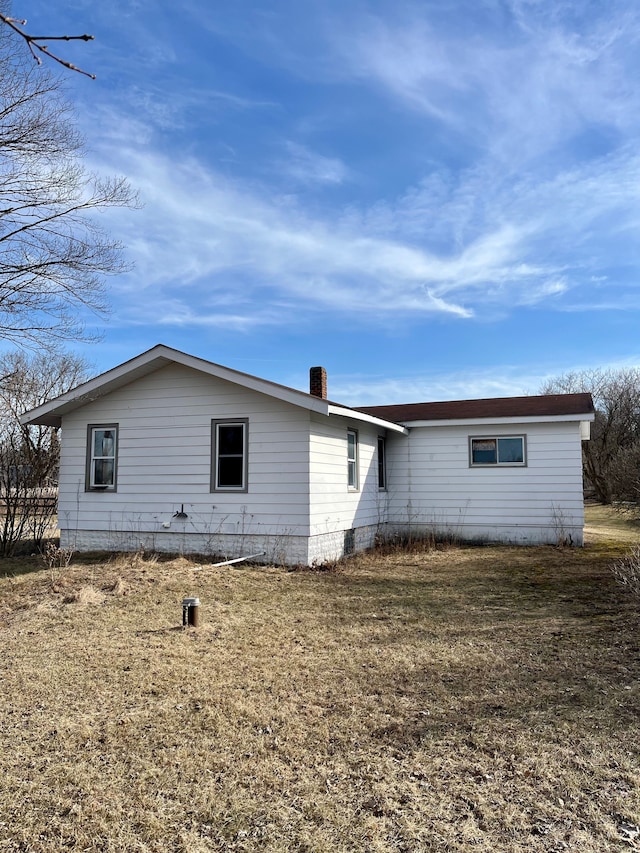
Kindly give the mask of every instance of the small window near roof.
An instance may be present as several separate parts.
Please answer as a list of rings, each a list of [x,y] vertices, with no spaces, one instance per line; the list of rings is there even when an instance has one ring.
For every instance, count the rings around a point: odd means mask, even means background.
[[[117,475],[117,438],[118,428],[116,424],[109,425],[89,425],[88,430],[88,442],[86,488],[93,491],[115,491]]]
[[[525,449],[525,436],[488,436],[486,437],[474,437],[470,439],[471,466],[521,466],[526,464]]]

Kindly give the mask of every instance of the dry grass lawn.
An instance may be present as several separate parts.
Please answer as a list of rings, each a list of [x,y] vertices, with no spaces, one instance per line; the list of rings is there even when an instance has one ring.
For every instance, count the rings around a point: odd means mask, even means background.
[[[369,555],[353,559],[333,572],[297,572],[245,566],[201,570],[188,560],[84,559],[54,574],[34,560],[0,564],[9,574],[0,580],[0,852],[101,851],[112,853],[204,853],[208,851],[368,851],[574,851],[600,853],[640,848],[640,660],[639,607],[614,583],[608,567],[638,528],[614,538],[598,536],[599,518],[592,524],[586,549],[483,547]],[[182,630],[181,600],[190,594],[201,597],[201,627]]]

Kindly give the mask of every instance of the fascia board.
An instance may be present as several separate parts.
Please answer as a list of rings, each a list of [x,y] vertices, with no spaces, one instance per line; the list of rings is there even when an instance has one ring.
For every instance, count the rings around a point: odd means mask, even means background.
[[[415,421],[404,421],[405,425],[411,429],[418,427],[459,426],[484,425],[512,425],[538,423],[571,422],[589,422],[594,420],[594,413],[582,413],[582,414],[535,416],[524,416],[493,418],[438,419]]]
[[[382,419],[346,408],[332,404],[330,404],[328,414],[338,416],[371,424],[385,429],[389,431],[396,432],[404,435],[408,435],[408,428],[393,422],[386,421]]]

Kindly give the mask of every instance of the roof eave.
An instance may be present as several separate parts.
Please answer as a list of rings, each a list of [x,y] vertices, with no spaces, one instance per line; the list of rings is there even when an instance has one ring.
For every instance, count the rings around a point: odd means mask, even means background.
[[[472,424],[499,424],[497,425],[566,422],[592,422],[595,416],[593,412],[585,412],[583,413],[556,415],[540,415],[518,416],[520,415],[497,417],[441,419],[417,420],[405,420],[401,422],[410,428],[444,426],[464,426]]]
[[[323,414],[328,414],[329,405],[327,401],[304,392],[293,389],[198,358],[162,345],[158,345],[144,353],[94,378],[51,401],[23,414],[20,419],[23,425],[38,424],[59,427],[63,416],[128,384],[171,363],[177,363],[213,377],[228,381],[281,400],[290,404]]]
[[[333,404],[330,404],[328,414],[335,415],[375,425],[390,431],[406,435],[408,434],[408,430],[405,426],[370,415],[345,407]]]

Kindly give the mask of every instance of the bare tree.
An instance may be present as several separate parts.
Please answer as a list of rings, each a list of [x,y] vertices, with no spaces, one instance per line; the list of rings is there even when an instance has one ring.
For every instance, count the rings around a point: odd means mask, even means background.
[[[54,352],[27,354],[22,351],[14,351],[0,357],[0,556],[11,555],[18,545],[26,540],[34,547],[40,547],[44,538],[50,531],[50,525],[56,510],[56,492],[59,457],[58,433],[52,428],[41,426],[22,426],[19,420],[21,414],[63,393],[86,379],[89,371],[83,358],[58,350]]]
[[[610,504],[612,500],[628,500],[630,484],[639,479],[640,475],[635,467],[637,458],[635,449],[640,442],[640,369],[630,368],[617,370],[594,370],[569,373],[551,380],[544,385],[540,393],[563,393],[590,392],[594,398],[595,417],[591,432],[591,441],[583,443],[583,458],[585,479],[601,502]]]
[[[94,215],[102,209],[136,205],[135,195],[124,178],[100,178],[87,173],[83,166],[83,142],[74,125],[71,108],[64,98],[60,79],[28,62],[24,52],[6,32],[0,32],[0,338],[23,345],[47,345],[50,341],[88,339],[82,317],[86,311],[105,314],[104,275],[124,271],[121,247],[97,225]]]

